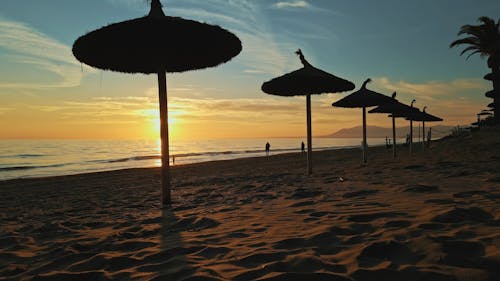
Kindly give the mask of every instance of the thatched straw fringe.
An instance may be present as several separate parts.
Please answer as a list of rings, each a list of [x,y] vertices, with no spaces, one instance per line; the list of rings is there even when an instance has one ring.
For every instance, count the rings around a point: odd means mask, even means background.
[[[77,39],[73,46],[73,53],[78,60],[96,68],[127,73],[140,73],[151,74],[163,69],[167,72],[180,72],[217,66],[230,60],[240,52],[242,48],[241,41],[233,34],[218,26],[210,25],[177,17],[152,18],[147,16],[109,25],[89,33]]]
[[[355,88],[353,83],[321,70],[311,66],[312,67],[305,67],[273,79],[267,82],[263,83],[262,88],[263,92],[274,95],[287,96],[307,95],[338,92],[349,91]]]

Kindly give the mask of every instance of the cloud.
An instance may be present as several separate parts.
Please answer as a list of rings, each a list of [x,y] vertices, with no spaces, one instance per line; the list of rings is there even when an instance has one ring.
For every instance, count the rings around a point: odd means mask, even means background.
[[[418,97],[425,97],[429,98],[441,96],[452,96],[456,97],[458,93],[471,92],[476,92],[481,93],[488,90],[488,83],[479,78],[465,78],[448,81],[429,81],[421,83],[417,83],[404,81],[392,81],[386,77],[374,78],[374,84],[380,88],[392,92],[394,91],[414,95]]]
[[[281,1],[274,4],[273,7],[280,8],[308,8],[311,6],[308,2],[304,1]]]
[[[243,72],[248,75],[260,75],[264,73],[274,76],[283,73],[289,64],[290,60],[297,63],[293,56],[293,52],[298,44],[292,43],[288,40],[277,39],[272,31],[272,26],[269,21],[265,12],[267,6],[258,1],[248,0],[207,0],[203,1],[195,0],[184,0],[180,1],[163,1],[164,6],[163,9],[167,15],[178,16],[185,18],[222,26],[237,35],[243,43],[243,50],[235,59],[245,69],[256,70],[253,72]],[[138,0],[107,0],[116,5],[120,5],[129,7],[134,6],[143,10],[147,10],[145,3]]]
[[[0,107],[0,115],[4,115],[5,114],[9,111],[15,110],[13,109],[15,108],[7,107]]]
[[[243,43],[243,51],[233,60],[243,68],[242,72],[246,75],[258,75],[267,74],[271,76],[277,76],[300,65],[293,52],[300,44],[296,41],[304,38],[297,38],[297,34],[287,33],[276,34],[275,27],[268,14],[269,5],[263,1],[247,0],[207,0],[203,1],[195,0],[162,1],[164,11],[167,15],[178,16],[203,22],[219,25],[236,34]],[[148,8],[146,2],[141,0],[106,0],[114,5],[124,6],[139,11],[145,12]],[[312,10],[317,9],[305,1],[280,1],[274,5],[282,7],[287,5],[291,8],[299,8],[304,5]],[[315,37],[312,32],[303,32],[304,36]],[[313,29],[317,31],[316,26],[312,25]]]
[[[0,47],[7,51],[5,57],[7,62],[17,67],[21,67],[26,64],[34,71],[41,70],[56,76],[57,80],[53,78],[35,81],[26,77],[26,81],[17,82],[0,81],[0,88],[20,88],[24,89],[47,88],[72,87],[79,86],[83,73],[80,65],[73,56],[70,47],[31,27],[24,23],[10,20],[0,17]]]

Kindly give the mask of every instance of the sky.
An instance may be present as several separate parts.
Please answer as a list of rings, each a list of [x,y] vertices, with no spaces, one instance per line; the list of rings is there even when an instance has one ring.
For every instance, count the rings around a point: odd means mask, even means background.
[[[442,125],[465,125],[475,121],[477,113],[492,101],[483,95],[493,87],[482,78],[488,71],[485,58],[460,56],[461,48],[450,49],[449,44],[456,39],[461,25],[476,24],[479,16],[487,16],[497,20],[500,10],[499,0],[418,0],[364,0],[162,0],[164,14],[219,25],[237,35],[242,42],[243,51],[227,63],[214,68],[167,75],[171,139],[188,139],[278,137],[300,137],[306,134],[305,97],[283,97],[267,95],[260,90],[262,82],[303,67],[294,51],[301,48],[307,60],[316,67],[353,82],[358,90],[366,78],[373,79],[368,88],[390,96],[396,90],[398,100],[406,104],[415,98],[417,107],[427,106],[427,112],[444,118]],[[77,61],[71,53],[72,44],[79,36],[108,24],[144,16],[150,11],[148,1],[144,0],[0,0],[0,139],[156,139],[159,135],[157,77],[153,75],[126,74],[94,69]],[[316,95],[312,97],[313,136],[320,136],[361,124],[361,109],[332,108],[331,104],[349,93]],[[368,114],[368,125],[391,127],[390,120],[385,115]],[[403,121],[398,121],[399,126],[408,125]]]

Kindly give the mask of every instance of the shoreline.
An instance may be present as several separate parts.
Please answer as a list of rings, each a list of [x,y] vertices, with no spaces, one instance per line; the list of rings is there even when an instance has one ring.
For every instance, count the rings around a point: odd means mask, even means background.
[[[131,167],[129,168],[122,168],[107,170],[97,171],[81,172],[69,174],[52,175],[44,176],[31,176],[8,179],[4,180],[0,179],[0,184],[12,181],[21,180],[42,179],[73,176],[84,175],[88,175],[98,173],[116,172],[124,170],[147,169],[158,169],[161,167]],[[176,167],[183,167],[191,165],[224,161],[233,161],[249,159],[273,157],[287,155],[301,155],[300,149],[296,149],[298,152],[293,152],[287,151],[291,149],[282,149],[288,152],[278,152],[269,156],[261,155],[263,156],[254,156],[240,157],[228,159],[220,159],[190,163],[180,164],[171,165],[170,168],[173,169]],[[357,150],[361,151],[361,148],[357,146],[342,146],[344,147],[328,148],[323,148],[321,147],[316,150],[313,149],[313,154],[320,153],[325,151],[329,152],[343,150],[351,151],[352,150]],[[376,145],[369,146],[369,151],[378,149],[385,148],[385,144],[380,144]],[[397,144],[398,149],[406,149],[406,146],[403,144]],[[447,137],[443,137],[443,138],[432,140],[432,143],[440,141]],[[414,142],[414,146],[415,145],[421,146],[421,142]],[[392,149],[392,145],[388,150]],[[266,151],[262,151],[263,155]],[[273,151],[271,149],[271,154]]]
[[[350,281],[409,280],[492,281],[500,278],[500,158],[497,146],[500,141],[500,131],[486,130],[467,136],[435,141],[427,151],[417,151],[410,159],[407,148],[400,148],[398,159],[393,160],[391,151],[383,146],[368,150],[368,165],[361,165],[361,150],[357,148],[313,152],[313,175],[306,176],[304,155],[297,153],[180,165],[172,168],[172,207],[160,209],[160,168],[140,168],[45,178],[2,181],[0,192],[0,279],[17,280],[170,280],[343,280]]]

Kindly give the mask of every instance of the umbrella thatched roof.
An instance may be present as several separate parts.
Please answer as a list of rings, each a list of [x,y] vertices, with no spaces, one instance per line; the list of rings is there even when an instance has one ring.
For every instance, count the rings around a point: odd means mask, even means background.
[[[372,81],[369,77],[363,84],[359,90],[347,96],[332,104],[332,106],[340,107],[353,108],[365,107],[378,106],[388,103],[395,102],[392,98],[376,92],[366,89],[366,84]]]
[[[423,111],[412,112],[406,119],[410,119],[411,117],[411,120],[416,121],[432,122],[443,121],[443,119],[439,117],[427,113],[426,114],[425,109],[425,107]]]
[[[494,102],[491,103],[486,106],[490,108],[495,108],[496,106]]]
[[[491,116],[494,114],[492,113],[487,111],[483,111],[477,114],[479,116]]]
[[[493,81],[495,77],[494,78],[493,73],[490,73],[486,74],[483,78],[486,80]],[[497,76],[496,78],[498,79],[499,77],[500,79],[500,77]]]
[[[396,93],[397,92],[394,92],[392,97],[393,101],[377,107],[367,112],[372,113],[386,113],[395,114],[395,117],[408,117],[404,115],[408,115],[412,112],[417,111],[418,113],[418,109],[414,107],[409,106],[400,102],[395,99]]]
[[[261,88],[263,92],[274,95],[285,96],[307,95],[338,92],[349,91],[355,88],[355,85],[351,82],[314,67],[305,59],[300,49],[295,53],[298,54],[303,65],[303,68],[294,71],[273,79],[264,83]]]
[[[495,90],[492,90],[485,93],[485,95],[486,97],[491,98],[495,98],[493,97],[497,94],[495,94]]]
[[[216,66],[229,60],[241,52],[242,47],[240,40],[233,34],[218,26],[198,22],[177,17],[165,16],[162,11],[160,2],[157,0],[152,3],[152,10],[147,16],[109,25],[89,33],[77,39],[73,46],[73,53],[78,60],[91,66],[101,69],[129,73],[157,73],[161,70],[168,72],[179,72]]]

